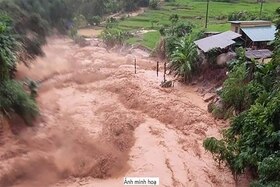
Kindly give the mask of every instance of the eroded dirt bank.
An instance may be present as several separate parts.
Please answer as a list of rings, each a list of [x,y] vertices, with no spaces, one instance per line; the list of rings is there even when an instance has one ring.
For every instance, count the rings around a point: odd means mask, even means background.
[[[163,89],[158,86],[162,80],[162,75],[156,77],[155,64],[152,59],[146,58],[146,54],[140,51],[122,52],[107,51],[99,41],[93,40],[90,46],[81,48],[73,44],[71,40],[63,38],[51,38],[48,45],[44,49],[47,56],[39,59],[30,70],[23,66],[19,67],[18,77],[22,79],[26,77],[41,81],[38,101],[41,111],[41,116],[35,127],[23,130],[15,137],[11,135],[3,140],[0,150],[0,186],[47,186],[66,187],[87,186],[122,187],[123,176],[146,177],[160,177],[160,186],[172,187],[197,186],[236,186],[231,173],[227,168],[218,168],[210,153],[206,153],[202,146],[202,142],[206,136],[219,136],[219,129],[225,128],[225,123],[218,123],[207,113],[205,104],[200,97],[194,92],[194,88],[183,86],[176,82],[175,88]],[[137,58],[137,74],[134,74],[133,57]]]

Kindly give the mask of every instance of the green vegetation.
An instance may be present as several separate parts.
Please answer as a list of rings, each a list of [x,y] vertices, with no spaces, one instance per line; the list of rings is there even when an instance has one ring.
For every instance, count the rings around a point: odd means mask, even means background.
[[[32,120],[35,118],[38,113],[38,109],[34,100],[31,95],[25,92],[22,84],[18,82],[11,79],[12,75],[16,68],[16,61],[19,56],[17,55],[22,55],[22,53],[18,54],[23,48],[16,40],[16,38],[12,31],[12,21],[6,16],[0,16],[0,66],[1,70],[0,75],[0,115],[5,114],[3,115],[10,116],[14,113],[18,114],[27,124],[31,124]]]
[[[123,31],[115,28],[109,28],[105,29],[101,34],[101,37],[106,44],[111,47],[115,45],[119,45],[123,44],[124,41],[129,37],[129,33]]]
[[[158,0],[150,0],[149,5],[150,8],[155,10],[158,9],[159,9],[160,3],[160,1]]]
[[[46,38],[50,31],[54,28],[63,33],[67,30],[67,20],[71,19],[72,15],[69,10],[68,1],[58,0],[44,1],[46,0],[27,0],[23,1],[19,0],[2,0],[0,3],[1,16],[0,14],[0,92],[0,115],[11,117],[15,114],[19,115],[29,126],[39,113],[35,100],[37,93],[37,87],[36,82],[30,80],[28,84],[26,85],[13,79],[17,63],[22,62],[28,66],[30,62],[38,56],[43,54],[42,48],[40,47],[46,43]]]
[[[178,0],[174,1],[167,1],[161,5],[157,10],[152,9],[148,9],[142,14],[138,16],[126,18],[118,23],[118,28],[128,31],[145,30],[159,30],[163,26],[169,24],[169,19],[172,14],[177,14],[183,23],[190,22],[197,27],[193,29],[198,30],[203,29],[205,24],[205,17],[206,5],[205,1],[185,0]],[[260,5],[257,1],[253,0],[231,1],[210,2],[209,13],[209,20],[208,31],[223,31],[230,30],[230,25],[228,22],[229,19],[233,19],[233,15],[240,15],[243,20],[248,19],[246,20],[258,19],[260,10]],[[263,8],[263,13],[262,19],[267,19],[271,20],[274,18],[274,14],[275,8],[279,6],[279,1],[275,0],[265,1]],[[130,39],[128,43],[138,43],[146,47],[147,40],[144,42],[143,37],[136,35],[134,39]],[[150,39],[160,41],[160,37],[158,34],[156,39],[151,37]],[[155,44],[151,47],[153,48],[157,47],[156,46],[157,42],[147,42]],[[155,25],[150,23],[155,20]]]
[[[141,43],[141,45],[142,45],[148,49],[152,51],[157,44],[159,43],[160,33],[157,31],[153,31],[149,32],[142,34],[137,36],[139,37],[132,37],[130,38],[126,41],[127,43],[132,45],[133,44]]]
[[[272,61],[267,64],[246,63],[244,58],[242,58],[242,51],[239,58],[230,72],[229,78],[225,81],[221,96],[225,111],[226,110],[233,107],[237,114],[231,121],[230,126],[223,134],[223,137],[220,141],[213,137],[207,138],[204,142],[204,147],[213,154],[214,158],[219,162],[224,161],[226,162],[234,174],[239,174],[248,169],[254,174],[255,180],[251,185],[254,186],[279,186],[280,182],[280,169],[279,165],[280,157],[280,72],[280,30],[278,30],[274,53]],[[280,7],[277,11],[280,20]],[[280,27],[278,23],[278,28]]]
[[[198,58],[198,54],[196,46],[192,37],[188,36],[181,39],[177,42],[175,44],[175,49],[171,54],[170,58],[171,60],[170,64],[170,68],[176,72],[176,74],[180,75],[184,77],[185,82],[190,81],[193,73],[195,71],[196,65]]]
[[[157,52],[163,53],[165,57],[169,60],[169,65],[171,72],[174,72],[175,76],[180,76],[184,77],[184,82],[190,82],[194,73],[198,68],[198,53],[196,45],[194,44],[194,40],[198,38],[199,34],[192,32],[194,27],[192,24],[180,22],[179,16],[176,14],[172,14],[169,19],[171,24],[161,27],[159,31],[163,38],[161,43],[159,45],[159,51]]]

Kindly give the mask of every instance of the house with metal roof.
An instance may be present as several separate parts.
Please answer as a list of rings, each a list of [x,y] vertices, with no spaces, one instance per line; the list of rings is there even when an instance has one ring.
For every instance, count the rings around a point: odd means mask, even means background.
[[[273,41],[275,38],[276,31],[276,27],[269,21],[265,21],[259,20],[257,21],[230,21],[231,25],[231,30],[242,35],[241,39],[244,44],[245,47],[249,47],[255,49],[263,49],[268,47],[269,42]]]
[[[272,22],[271,21],[255,20],[253,21],[229,21],[229,22],[231,25],[231,31],[238,33],[241,33],[241,28],[247,28],[252,27],[250,28],[258,27],[262,27],[271,26],[272,24]]]
[[[274,41],[276,32],[276,27],[273,25],[269,26],[265,26],[250,28],[241,28],[242,32],[242,38],[244,39],[245,45],[246,47],[250,47],[254,49],[261,49],[269,47],[267,45],[270,43],[268,42]]]
[[[194,42],[198,47],[201,50],[206,53],[207,52],[208,52],[212,49],[217,48],[224,49],[229,47],[235,43],[234,39],[239,38],[241,35],[232,31],[229,31],[214,35],[201,39]]]

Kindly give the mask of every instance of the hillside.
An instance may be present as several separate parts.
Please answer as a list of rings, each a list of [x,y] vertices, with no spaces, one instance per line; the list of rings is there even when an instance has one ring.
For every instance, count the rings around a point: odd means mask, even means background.
[[[170,15],[174,14],[178,14],[182,22],[190,22],[194,24],[197,30],[204,29],[205,23],[206,1],[184,0],[176,0],[176,2],[163,3],[158,10],[154,10],[148,9],[142,14],[138,16],[126,18],[118,24],[118,28],[131,31],[142,30],[157,30],[163,25],[170,23],[169,19]],[[259,16],[260,8],[260,4],[255,1],[251,0],[243,0],[238,3],[214,2],[210,2],[209,11],[209,22],[208,31],[224,31],[229,30],[228,17],[231,13],[236,12],[247,12],[257,17]],[[148,48],[153,49],[158,41],[160,36],[159,32],[151,31],[153,32],[145,32],[142,36],[137,36],[128,40],[128,43],[134,44],[139,43]],[[262,19],[272,19],[276,8],[280,6],[280,0],[272,0],[264,2],[263,8]]]

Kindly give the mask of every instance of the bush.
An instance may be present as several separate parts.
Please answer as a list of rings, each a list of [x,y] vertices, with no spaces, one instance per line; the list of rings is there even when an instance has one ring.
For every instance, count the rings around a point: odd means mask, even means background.
[[[174,28],[174,32],[177,37],[181,37],[185,36],[190,33],[191,33],[194,26],[190,23],[186,22],[188,23],[178,23]]]
[[[12,78],[11,73],[15,70],[18,50],[22,50],[21,45],[19,45],[15,39],[15,35],[13,35],[12,30],[12,24],[9,18],[4,16],[5,17],[0,17],[0,63],[0,109],[0,114],[4,114],[9,116],[13,113],[15,113],[22,117],[26,124],[31,124],[32,120],[35,118],[38,113],[38,109],[35,102],[32,98],[36,96],[34,85],[30,85],[31,90],[30,91],[31,96],[26,93],[21,84],[11,79]],[[25,55],[29,55],[28,53]]]
[[[275,48],[272,60],[267,64],[260,65],[252,62],[247,64],[244,58],[244,50],[238,50],[238,59],[236,63],[232,68],[229,77],[225,82],[222,94],[223,101],[228,104],[228,107],[235,107],[240,113],[231,120],[229,128],[224,131],[222,140],[218,140],[212,137],[205,140],[203,145],[208,150],[220,161],[225,161],[229,166],[233,173],[238,174],[244,172],[245,169],[250,169],[257,179],[250,185],[254,187],[275,187],[280,185],[280,96],[280,31],[277,32],[275,43]],[[280,21],[280,9],[278,9],[279,19]]]
[[[175,75],[179,75],[184,77],[185,82],[190,82],[193,74],[197,68],[198,53],[197,50],[195,43],[194,45],[194,40],[192,36],[188,36],[181,38],[179,41],[174,43],[175,47],[176,48],[172,50],[170,57],[170,69],[175,72]]]
[[[107,19],[106,22],[106,29],[113,28],[117,26],[118,24],[118,22],[116,18],[112,17],[111,17]]]
[[[160,34],[163,36],[172,35],[178,37],[178,38],[183,37],[191,33],[194,27],[194,25],[192,23],[188,22],[179,22],[179,16],[176,14],[172,14],[169,19],[171,23],[171,25],[163,25],[159,30]]]
[[[149,5],[149,0],[139,0],[138,6],[143,7],[148,7]]]
[[[128,32],[123,31],[119,29],[113,28],[108,28],[110,29],[106,29],[101,33],[101,37],[105,43],[109,46],[111,46],[120,45],[124,43],[124,41],[130,37],[130,33]]]
[[[228,15],[228,21],[232,21],[241,20],[239,21],[253,20],[257,18],[258,17],[253,14],[249,12],[245,11],[241,11],[239,12],[233,12]]]
[[[221,54],[222,54],[222,52],[220,48],[215,48],[211,49],[211,50],[207,52],[206,56],[208,63],[212,65],[213,66],[215,66],[217,61],[217,57]]]
[[[237,66],[236,65],[230,73],[228,78],[224,83],[223,89],[221,95],[222,101],[224,102],[227,107],[232,106],[239,112],[244,111],[242,110],[248,109],[251,103],[250,101],[250,97],[248,88],[246,80],[247,74],[247,70],[245,64],[240,64],[242,65]]]
[[[121,7],[123,7],[124,11],[127,11],[128,12],[136,10],[138,7],[138,2],[139,4],[138,0],[122,0]]]
[[[239,12],[233,12],[228,15],[228,21],[234,21],[238,20],[243,21],[255,20],[259,19],[272,21],[274,19],[274,15],[270,13],[266,12],[263,12],[261,18],[259,16],[259,12],[253,12],[241,11]]]
[[[90,18],[88,22],[92,25],[96,26],[100,25],[101,19],[101,17],[99,16],[92,16],[94,17]]]
[[[78,28],[82,28],[87,26],[88,24],[87,20],[86,20],[85,16],[81,15],[77,15],[79,16],[74,17],[73,22],[74,20],[74,27],[78,29]]]
[[[178,42],[179,42],[179,38],[174,36],[167,36],[164,40],[165,49],[165,53],[168,58],[170,58],[171,55],[175,49],[177,41]]]
[[[160,1],[158,0],[150,0],[149,5],[150,8],[153,9],[159,9],[160,5]]]
[[[26,123],[27,124],[32,124],[33,119],[37,116],[39,112],[36,104],[34,100],[24,91],[23,86],[19,83],[13,80],[8,80],[0,83],[0,111],[7,115],[11,115],[14,112],[20,116]]]
[[[263,161],[258,164],[258,170],[260,181],[280,181],[280,156],[277,156],[273,155],[268,157],[264,159],[263,160]]]

